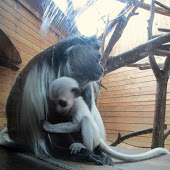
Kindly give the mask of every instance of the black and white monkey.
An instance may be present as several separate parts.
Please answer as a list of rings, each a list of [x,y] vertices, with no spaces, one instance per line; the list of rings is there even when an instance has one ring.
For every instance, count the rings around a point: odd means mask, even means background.
[[[80,91],[78,83],[73,79],[68,77],[62,77],[53,81],[50,86],[49,93],[50,99],[54,101],[56,104],[56,108],[57,112],[63,116],[70,117],[71,115],[72,120],[69,122],[62,123],[56,124],[52,124],[47,121],[43,123],[42,127],[46,132],[55,133],[72,133],[76,132],[81,131],[82,139],[83,139],[82,144],[80,143],[73,143],[70,147],[71,153],[75,153],[79,152],[82,148],[87,148],[93,151],[96,147],[97,148],[106,154],[114,158],[127,161],[137,161],[146,159],[162,154],[170,154],[169,151],[163,148],[157,148],[142,154],[134,155],[128,155],[117,152],[109,148],[101,137],[100,133],[99,128],[93,118],[87,105],[81,96],[79,96],[79,91]]]
[[[15,82],[8,97],[6,108],[7,118],[7,124],[9,136],[15,143],[26,146],[23,148],[28,148],[38,156],[46,155],[50,155],[54,156],[63,154],[67,158],[67,149],[71,144],[75,142],[75,138],[70,134],[45,134],[40,127],[41,121],[46,119],[53,124],[69,121],[67,117],[63,117],[57,114],[54,103],[49,100],[49,84],[54,80],[62,76],[72,77],[78,82],[82,90],[82,95],[90,110],[92,115],[100,129],[100,134],[103,139],[105,139],[105,132],[102,120],[100,114],[96,108],[93,87],[94,82],[99,79],[100,79],[103,73],[103,69],[100,63],[100,55],[99,51],[100,46],[94,37],[89,38],[85,37],[73,36],[63,40],[39,54],[33,58],[21,72]],[[97,153],[88,152],[89,150],[85,149],[81,151],[81,157],[85,156],[87,158],[82,158],[83,160],[87,159],[96,160],[104,164],[110,164],[101,153],[95,152]],[[80,158],[79,154],[76,159]]]

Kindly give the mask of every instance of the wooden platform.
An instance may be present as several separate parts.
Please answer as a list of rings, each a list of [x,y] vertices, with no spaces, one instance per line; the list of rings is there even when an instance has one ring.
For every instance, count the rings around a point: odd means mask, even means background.
[[[119,170],[166,170],[170,170],[170,155],[166,155],[143,161],[135,162],[128,163],[113,159],[114,163],[114,167],[106,166],[97,166],[89,164],[86,164],[71,162],[55,159],[50,159],[42,160],[38,159],[35,157],[21,153],[19,153],[7,151],[2,148],[0,148],[0,169],[6,170],[10,169],[15,170],[22,169],[22,170],[26,169],[29,170],[36,169],[34,170],[40,169],[44,170],[65,169],[75,170],[73,169],[94,170],[112,170],[110,169]],[[144,151],[138,151],[129,149],[119,148],[114,148],[114,150],[119,151],[123,153],[134,154],[141,153]],[[65,166],[61,165],[65,163]]]

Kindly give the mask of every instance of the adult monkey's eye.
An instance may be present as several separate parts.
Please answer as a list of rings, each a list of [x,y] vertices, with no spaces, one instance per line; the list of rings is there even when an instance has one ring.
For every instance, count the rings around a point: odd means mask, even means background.
[[[59,100],[58,103],[61,107],[66,107],[67,106],[67,102],[63,100]]]

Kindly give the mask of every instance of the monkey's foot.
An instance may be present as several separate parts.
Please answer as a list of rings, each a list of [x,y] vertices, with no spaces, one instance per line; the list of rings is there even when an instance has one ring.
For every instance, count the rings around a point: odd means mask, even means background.
[[[71,154],[75,154],[79,152],[80,152],[81,149],[86,147],[83,147],[85,146],[80,143],[74,143],[70,145],[69,149],[71,150]]]
[[[97,156],[100,161],[101,161],[103,165],[107,165],[112,166],[114,165],[113,160],[107,155],[102,152],[97,148],[94,152]]]

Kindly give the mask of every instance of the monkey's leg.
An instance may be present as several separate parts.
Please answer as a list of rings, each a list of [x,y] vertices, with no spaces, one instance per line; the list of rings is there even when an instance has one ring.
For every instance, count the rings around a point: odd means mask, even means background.
[[[93,134],[94,136],[93,131],[93,127],[92,129],[91,124],[88,118],[86,117],[85,116],[82,120],[81,125],[81,132],[83,141],[83,145],[88,149],[93,150]]]
[[[84,117],[81,121],[81,133],[83,141],[83,144],[79,143],[74,143],[68,148],[71,150],[71,154],[75,154],[81,151],[81,149],[86,147],[88,149],[93,150],[93,128],[92,130],[91,125],[89,119],[86,117]]]
[[[80,129],[80,125],[75,123],[69,122],[54,124],[49,123],[51,122],[45,121],[44,121],[42,125],[43,130],[44,130],[51,133],[71,133],[78,132]]]
[[[93,131],[93,127],[92,129],[91,124],[89,120],[88,118],[87,120],[86,116],[84,119],[83,117],[82,124],[82,128],[81,126],[82,130],[81,129],[83,141],[84,146],[91,150],[93,150],[93,138],[94,136]],[[104,165],[108,165],[113,166],[113,162],[111,158],[103,153],[97,148],[96,148],[94,152],[95,154],[93,155],[94,159],[98,160],[100,162]]]

